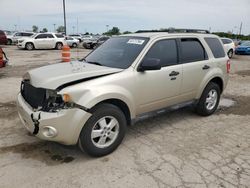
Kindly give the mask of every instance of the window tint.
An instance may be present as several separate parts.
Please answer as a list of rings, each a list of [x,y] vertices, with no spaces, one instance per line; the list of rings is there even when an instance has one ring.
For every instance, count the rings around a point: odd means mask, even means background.
[[[32,36],[34,34],[32,33],[22,33],[22,36]]]
[[[225,44],[229,44],[233,42],[229,39],[221,39],[224,45]]]
[[[65,37],[61,34],[55,34],[57,38],[63,38]],[[70,40],[72,40],[71,38]]]
[[[40,34],[36,36],[36,40],[37,39],[47,38],[47,35],[45,34]]]
[[[47,36],[47,38],[53,38],[55,37],[51,34],[46,34]]]
[[[205,60],[207,59],[207,55],[204,49],[204,48],[198,39],[194,38],[182,38],[181,41],[181,59],[182,63],[194,62],[199,61]]]
[[[21,33],[16,33],[15,36],[22,36]]]
[[[171,65],[177,64],[177,47],[176,42],[173,38],[173,40],[169,39],[171,40],[164,40],[156,42],[151,48],[146,55],[145,58],[148,58],[159,59],[161,63],[162,67],[168,66]]]
[[[225,53],[224,49],[219,40],[220,39],[214,38],[207,38],[209,37],[205,38],[205,40],[210,48],[215,58],[218,58],[225,57]]]

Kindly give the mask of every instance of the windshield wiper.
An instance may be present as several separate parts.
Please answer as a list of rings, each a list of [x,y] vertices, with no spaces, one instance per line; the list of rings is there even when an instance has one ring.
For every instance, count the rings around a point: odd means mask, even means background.
[[[98,62],[94,62],[88,61],[84,58],[83,58],[78,61],[84,61],[86,63],[93,64],[101,66],[104,66],[102,64]]]
[[[87,63],[96,65],[103,66],[102,64],[98,62],[94,62],[86,61]]]

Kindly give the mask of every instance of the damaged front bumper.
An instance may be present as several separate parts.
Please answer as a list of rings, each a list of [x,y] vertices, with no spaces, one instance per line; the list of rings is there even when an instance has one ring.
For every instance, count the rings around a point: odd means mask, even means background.
[[[29,132],[33,133],[36,136],[41,139],[46,140],[58,142],[67,145],[73,145],[77,143],[82,128],[91,115],[91,114],[81,109],[77,108],[62,109],[56,112],[34,111],[30,105],[26,102],[19,92],[17,99],[17,103],[18,113],[21,120]]]

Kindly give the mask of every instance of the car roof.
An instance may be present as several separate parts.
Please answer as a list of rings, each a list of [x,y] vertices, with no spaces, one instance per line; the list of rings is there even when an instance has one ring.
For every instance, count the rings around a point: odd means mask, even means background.
[[[144,33],[137,33],[121,35],[122,36],[140,37],[150,38],[152,39],[162,37],[169,37],[173,36],[180,37],[205,37],[203,36],[208,37],[217,37],[218,39],[218,36],[213,34],[194,33],[176,33],[160,32],[146,32]]]

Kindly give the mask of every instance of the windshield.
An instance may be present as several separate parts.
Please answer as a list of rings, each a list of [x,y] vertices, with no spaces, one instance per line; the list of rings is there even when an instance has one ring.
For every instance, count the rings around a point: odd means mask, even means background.
[[[250,46],[250,41],[245,41],[247,42],[243,42],[242,41],[241,46]]]
[[[110,39],[109,39],[100,46],[85,58],[87,62],[114,68],[118,68],[125,69],[129,67],[133,62],[142,50],[147,43],[149,39],[148,38],[140,37],[115,37]]]

